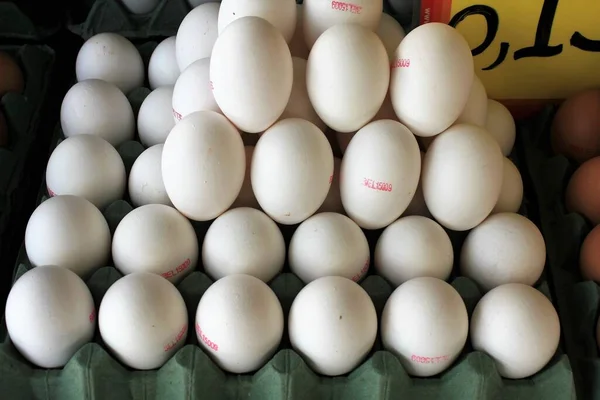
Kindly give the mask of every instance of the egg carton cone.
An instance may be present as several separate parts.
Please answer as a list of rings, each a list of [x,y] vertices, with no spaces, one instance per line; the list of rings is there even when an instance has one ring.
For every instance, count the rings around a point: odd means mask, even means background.
[[[556,106],[548,106],[541,114],[527,121],[525,129],[527,134],[522,137],[527,167],[538,202],[542,231],[547,243],[548,253],[547,258],[549,281],[553,287],[561,322],[566,351],[571,362],[576,382],[578,397],[588,399],[600,399],[600,360],[596,338],[596,326],[600,304],[600,286],[596,283],[583,278],[579,269],[579,251],[584,240],[592,227],[581,215],[568,212],[565,206],[565,193],[567,185],[576,167],[562,155],[553,155],[550,146],[550,126],[556,110]]]
[[[0,39],[42,41],[57,32],[60,28],[64,20],[64,7],[61,1],[26,0],[12,2],[4,1],[0,2]]]

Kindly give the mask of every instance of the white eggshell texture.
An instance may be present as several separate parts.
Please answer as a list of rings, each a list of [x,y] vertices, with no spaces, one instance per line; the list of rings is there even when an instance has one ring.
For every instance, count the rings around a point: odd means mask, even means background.
[[[400,24],[390,15],[382,12],[380,21],[376,31],[377,34],[385,46],[390,62],[394,57],[395,51],[402,40],[406,35],[404,30]]]
[[[492,137],[482,128],[467,124],[459,124],[453,126],[441,134],[433,141],[425,155],[422,177],[423,192],[427,208],[439,223],[447,228],[458,231],[465,231],[473,228],[483,221],[490,213],[498,200],[502,184],[503,168],[503,158],[499,147]]]
[[[168,135],[175,124],[172,114],[172,102],[174,90],[172,86],[160,87],[152,91],[144,100],[138,112],[138,133],[140,141],[143,145],[148,147],[164,143]]]
[[[48,192],[54,195],[73,195],[85,198],[94,204],[98,209],[103,209],[115,201],[123,198],[126,187],[126,173],[124,164],[118,152],[106,141],[99,137],[91,135],[78,135],[63,140],[54,150],[49,159],[46,171],[46,181]]]
[[[345,213],[341,200],[340,189],[340,181],[341,159],[334,156],[334,172],[332,182],[326,198],[322,205],[317,212],[333,212],[341,214]]]
[[[160,276],[151,273],[139,272],[125,276],[110,286],[103,298],[100,306],[98,322],[101,336],[105,345],[119,361],[131,368],[139,370],[149,370],[159,368],[175,354],[185,343],[188,330],[188,316],[185,302],[175,286]]]
[[[265,282],[269,282],[280,272],[284,265],[286,249],[283,236],[278,227],[267,215],[257,209],[241,207],[229,210],[216,219],[210,226],[204,238],[202,248],[202,261],[204,269],[208,275],[217,280],[229,275],[238,274],[245,274],[253,276]]]
[[[215,100],[227,118],[241,130],[250,133],[256,133],[264,131],[280,117],[289,101],[293,82],[293,70],[291,54],[283,37],[274,26],[259,17],[243,17],[232,22],[219,36],[215,44],[211,58],[210,73]]]
[[[28,222],[25,234],[25,248],[29,259],[33,266],[48,265],[55,265],[69,269],[86,279],[97,269],[107,265],[110,253],[111,237],[109,227],[102,213],[91,203],[83,198],[69,195],[51,197],[39,205],[32,214]]]
[[[388,89],[390,69],[387,53],[383,44],[377,35],[368,29],[358,25],[345,24],[332,27],[319,37],[309,55],[306,72],[306,82],[309,98],[316,112],[326,125],[338,132],[350,132],[358,130],[370,121],[381,108]]]
[[[312,370],[321,375],[334,376],[346,374],[358,366],[371,349],[376,338],[377,330],[377,315],[372,301],[366,292],[356,283],[346,278],[334,276],[318,278],[304,287],[293,300],[288,319],[288,330],[292,347],[301,355]]]
[[[221,113],[221,111],[215,100],[211,87],[210,76],[210,58],[205,58],[193,62],[182,72],[175,85],[172,98],[172,104],[173,116],[176,122],[180,121],[184,117],[196,111],[213,111]]]
[[[76,73],[78,82],[89,79],[99,79],[116,85],[123,93],[128,94],[132,89],[143,86],[145,75],[145,68],[139,52],[133,44],[127,38],[115,33],[99,33],[86,41],[78,53],[76,63]]]
[[[200,300],[196,315],[196,334],[201,347],[208,353],[218,366],[226,371],[236,374],[252,372],[260,368],[270,359],[277,349],[282,338],[284,323],[283,309],[273,291],[263,281],[248,275],[230,275],[219,280],[209,287]]]
[[[447,369],[457,358],[465,345],[469,331],[468,315],[464,301],[456,290],[446,282],[433,277],[423,277],[410,280],[397,288],[392,294],[385,305],[381,319],[381,335],[384,347],[395,354],[410,375],[421,377],[433,376]]]
[[[560,338],[560,325],[558,315],[552,304],[542,293],[531,287],[523,284],[514,283],[500,286],[487,293],[479,302],[475,308],[471,319],[470,338],[474,349],[489,354],[494,360],[499,374],[503,377],[511,379],[522,379],[530,376],[541,370],[550,360],[554,355],[558,347]]]
[[[5,317],[7,331],[14,346],[27,360],[40,367],[46,369],[63,367],[82,346],[92,340],[96,324],[96,313],[92,296],[84,282],[74,273],[65,268],[54,266],[41,266],[26,272],[15,282],[7,298]]]
[[[378,239],[375,250],[374,265],[378,274],[385,278],[396,287],[411,279],[419,277],[432,277],[444,280],[448,279],[452,270],[454,258],[453,248],[449,236],[439,224],[428,218],[420,216],[407,216],[397,220],[386,228]]]
[[[196,7],[188,13],[179,26],[176,37],[176,56],[178,65],[181,73],[191,64],[197,60],[210,57],[215,43],[218,36],[218,18],[220,2],[207,2]]]
[[[134,138],[135,128],[135,118],[130,104],[125,96],[116,86],[98,79],[93,79],[79,82],[69,89],[63,100],[60,113],[61,125],[65,137],[86,134],[100,136],[116,147],[126,141]]]
[[[303,23],[303,28],[305,40],[310,50],[319,37],[326,31],[333,26],[343,24],[356,24],[364,27],[372,31],[376,31],[382,15],[383,4],[383,0],[354,0],[351,2],[337,1],[305,0],[303,3],[304,10]]]
[[[450,26],[440,23],[429,23],[413,29],[402,41],[396,51],[391,71],[390,90],[392,103],[397,116],[416,136],[433,136],[443,131],[455,122],[463,110],[469,98],[474,77],[474,68],[473,59],[468,43],[460,33]]]
[[[174,206],[184,215],[192,220],[203,221],[214,219],[230,207],[239,194],[244,179],[245,169],[245,154],[243,142],[239,133],[235,128],[223,115],[210,111],[201,111],[189,115],[177,124],[170,133],[163,147],[162,164],[162,175],[166,191]]]
[[[128,182],[129,194],[133,207],[138,207],[148,204],[161,204],[173,206],[166,192],[162,176],[162,157],[163,145],[159,144],[146,149],[135,161],[131,169]]]
[[[249,16],[253,16],[261,18],[272,24],[283,36],[285,40],[289,43],[293,37],[296,25],[297,14],[296,3],[294,0],[264,0],[260,1],[248,0],[222,0],[218,20],[218,26],[220,35],[230,23],[240,18]]]
[[[148,78],[151,90],[163,86],[170,86],[174,85],[180,73],[180,70],[176,58],[176,36],[172,36],[165,39],[156,47],[151,56],[148,68]]]
[[[505,157],[504,160],[503,177],[503,181],[500,195],[492,213],[509,212],[513,212],[515,213],[519,211],[523,198],[523,182],[520,172],[511,160]]]
[[[340,276],[358,282],[366,275],[370,262],[369,246],[366,238],[360,227],[349,218],[343,215],[335,213],[319,213],[302,222],[293,235],[289,247],[288,257],[291,271],[304,282],[308,283],[322,277],[329,276]]]
[[[482,127],[486,127],[487,114],[488,116],[487,110],[488,102],[486,89],[480,79],[475,75],[468,100],[462,112],[456,121],[456,123],[468,123]]]
[[[128,213],[121,221],[117,227],[113,236],[112,247],[112,256],[115,267],[122,273],[126,275],[136,272],[148,272],[160,275],[173,283],[177,283],[194,270],[198,261],[199,249],[197,237],[191,223],[174,208],[160,204],[152,204],[139,207]]]
[[[487,107],[486,130],[490,133],[499,144],[503,154],[507,156],[510,154],[514,146],[516,135],[516,128],[514,119],[508,109],[503,105],[497,101],[489,99]]]
[[[347,215],[363,228],[368,229],[382,228],[390,224],[403,213],[414,195],[418,184],[421,167],[420,153],[417,141],[412,133],[400,123],[392,120],[381,120],[369,124],[356,133],[351,141],[342,159],[340,181],[340,190],[342,202]]]
[[[284,224],[295,224],[304,220],[316,212],[323,203],[329,191],[333,174],[333,155],[331,147],[326,137],[314,124],[300,119],[292,118],[278,122],[261,136],[255,147],[251,169],[251,182],[254,193],[262,209],[275,221]]]
[[[535,284],[542,274],[546,258],[546,248],[543,236],[535,224],[519,214],[513,213],[498,213],[489,217],[469,233],[462,247],[460,263],[462,274],[472,279],[482,288],[487,291],[497,286],[508,283],[520,283],[530,285]]]

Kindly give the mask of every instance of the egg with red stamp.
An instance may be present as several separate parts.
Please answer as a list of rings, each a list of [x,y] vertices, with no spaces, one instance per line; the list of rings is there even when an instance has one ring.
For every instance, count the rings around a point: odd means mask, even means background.
[[[210,80],[210,58],[205,58],[195,61],[186,68],[180,75],[175,84],[172,95],[172,105],[173,115],[176,123],[186,116],[197,111],[213,111],[222,113],[214,97],[212,83]]]

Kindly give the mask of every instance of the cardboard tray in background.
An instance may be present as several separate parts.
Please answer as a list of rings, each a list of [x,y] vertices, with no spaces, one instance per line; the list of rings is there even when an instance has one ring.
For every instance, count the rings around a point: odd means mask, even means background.
[[[40,42],[57,32],[61,27],[65,17],[63,0],[54,1],[40,0],[20,0],[6,1],[2,0],[0,3],[0,40],[7,41],[23,40]]]
[[[521,137],[525,143],[527,167],[538,201],[542,230],[547,243],[549,272],[559,310],[565,341],[565,347],[573,368],[579,397],[586,399],[600,399],[600,359],[595,335],[600,301],[600,286],[594,282],[584,280],[579,271],[579,251],[582,243],[592,227],[581,215],[567,212],[564,203],[564,197],[568,181],[577,167],[563,156],[553,155],[550,146],[550,126],[557,107],[549,106],[538,117],[529,120],[525,129],[528,133]]]
[[[384,350],[378,337],[373,350],[361,366],[347,376],[329,378],[316,375],[291,347],[285,330],[279,350],[265,366],[253,374],[231,375],[220,370],[199,346],[193,329],[189,329],[186,345],[160,369],[151,371],[133,371],[120,364],[104,348],[97,330],[93,342],[81,348],[64,368],[51,370],[40,369],[25,361],[14,348],[3,324],[0,328],[0,392],[9,398],[61,399],[65,400],[87,398],[142,399],[152,398],[225,399],[243,398],[260,400],[275,399],[396,399],[400,398],[437,399],[489,399],[564,400],[576,398],[569,361],[560,348],[545,369],[529,379],[509,380],[500,377],[491,358],[483,353],[473,351],[468,342],[457,362],[441,375],[426,379],[409,377],[396,357]],[[190,320],[189,327],[193,327],[196,308],[202,295],[212,282],[202,271],[202,266],[198,265],[197,269],[176,286],[186,301]],[[269,284],[281,301],[286,317],[293,300],[304,284],[290,272],[287,264],[282,273]],[[372,265],[368,275],[360,284],[372,298],[379,316],[393,288],[384,280],[373,273]],[[121,275],[114,267],[108,266],[98,270],[87,282],[98,308],[105,292]],[[455,269],[450,281],[464,299],[470,315],[481,295],[475,284],[467,278],[457,277]],[[103,212],[113,233],[119,222],[132,208],[126,198],[109,205]],[[128,171],[144,148],[139,142],[129,141],[118,147]],[[139,87],[128,96],[135,112],[150,90]],[[31,267],[22,247],[14,273],[15,280]],[[211,222],[192,222],[200,244]],[[372,253],[381,231],[366,232]],[[287,247],[296,226],[281,226]],[[450,233],[454,244],[459,247],[465,234]],[[550,297],[547,284],[543,277],[537,288]],[[44,201],[48,195],[43,184],[37,202]],[[55,132],[54,146],[62,139],[62,133],[58,127]],[[146,52],[156,44],[148,44]],[[525,209],[530,206],[524,201]]]

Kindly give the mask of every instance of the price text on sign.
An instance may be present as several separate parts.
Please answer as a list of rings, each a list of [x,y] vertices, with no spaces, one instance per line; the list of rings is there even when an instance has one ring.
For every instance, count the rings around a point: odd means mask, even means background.
[[[600,85],[600,75],[598,71],[600,64],[600,0],[530,0],[524,1],[490,0],[421,0],[421,23],[444,22],[456,27],[465,37],[471,46],[477,73],[485,85],[490,97],[509,100],[532,99],[556,99],[563,98],[579,90]]]

